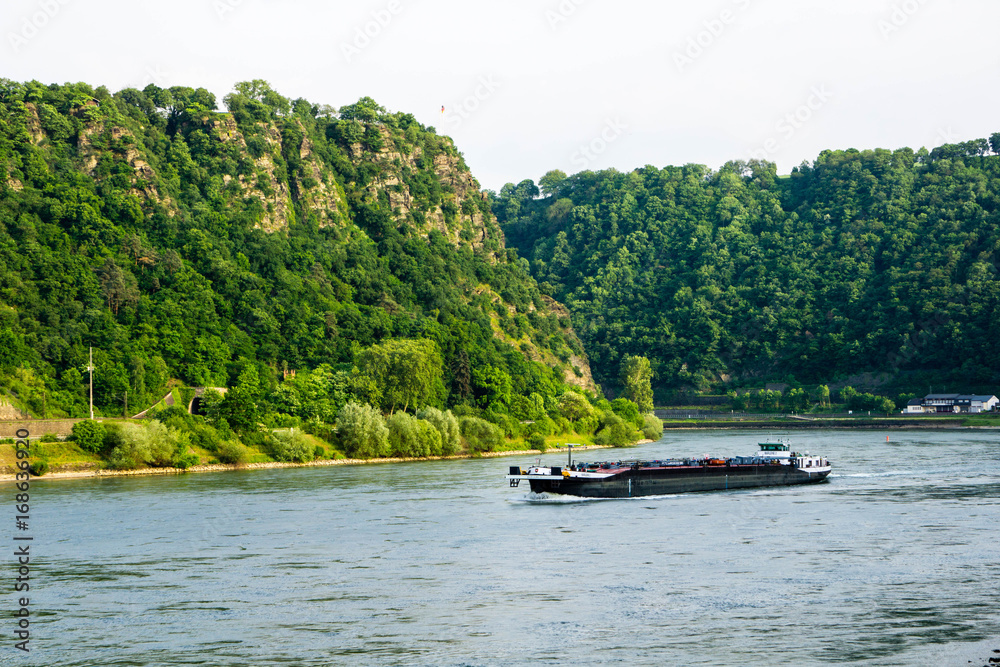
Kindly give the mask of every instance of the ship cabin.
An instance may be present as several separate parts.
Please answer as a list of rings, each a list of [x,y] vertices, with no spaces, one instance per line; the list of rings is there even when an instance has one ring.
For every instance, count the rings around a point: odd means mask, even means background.
[[[793,456],[788,443],[781,441],[775,442],[762,442],[758,444],[760,449],[757,455],[762,458],[789,459]]]
[[[807,469],[811,472],[816,469],[829,470],[829,462],[825,458],[802,453],[792,452],[789,443],[782,441],[759,443],[760,450],[756,456],[761,459],[776,461],[788,465],[793,465],[800,469]]]

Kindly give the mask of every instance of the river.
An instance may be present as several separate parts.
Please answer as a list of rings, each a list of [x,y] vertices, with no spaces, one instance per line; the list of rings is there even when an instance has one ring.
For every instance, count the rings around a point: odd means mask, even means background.
[[[829,482],[817,485],[619,500],[538,499],[502,479],[508,466],[534,462],[523,457],[56,481],[32,481],[31,653],[13,650],[13,621],[8,618],[0,664],[60,666],[219,665],[511,665],[534,664],[726,665],[963,665],[1000,647],[1000,431],[950,430],[886,431],[815,431],[790,435],[793,448],[827,456],[835,466]],[[632,449],[584,452],[581,459],[750,454],[760,432],[707,431],[667,432],[661,440]],[[566,454],[548,454],[541,460],[561,466]]]

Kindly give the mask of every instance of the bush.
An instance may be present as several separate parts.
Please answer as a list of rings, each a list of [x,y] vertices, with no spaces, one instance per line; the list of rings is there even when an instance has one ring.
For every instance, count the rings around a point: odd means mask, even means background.
[[[637,404],[630,400],[625,398],[617,398],[610,402],[612,411],[627,422],[640,425],[643,421],[640,415],[639,409]]]
[[[417,417],[431,424],[441,434],[441,455],[451,455],[458,451],[460,443],[460,434],[458,420],[450,410],[442,411],[432,407],[427,407],[418,412]]]
[[[596,415],[592,415],[575,422],[573,425],[573,430],[577,433],[582,435],[595,433],[600,425],[599,419]]]
[[[143,425],[131,423],[121,425],[116,431],[112,439],[119,442],[113,447],[108,458],[110,467],[122,470],[134,469],[147,465],[158,467],[175,465],[179,459],[188,456],[189,439],[187,435],[174,429],[170,429],[161,422],[155,420]]]
[[[352,401],[348,403],[339,411],[337,419],[339,444],[341,449],[350,456],[365,458],[385,457],[389,455],[390,449],[388,439],[389,431],[381,414],[374,407]]]
[[[407,457],[422,457],[441,454],[442,449],[442,436],[430,422],[415,418],[404,412],[397,412],[390,419],[388,423],[390,448],[393,455]]]
[[[217,450],[217,456],[220,462],[225,463],[239,465],[244,465],[249,461],[250,455],[250,449],[236,439],[226,440],[219,443]]]
[[[539,450],[542,452],[546,452],[548,447],[546,439],[543,435],[537,433],[532,435],[528,439],[528,443],[531,448]]]
[[[33,462],[30,466],[30,474],[36,476],[43,476],[49,471],[49,465],[46,461],[42,460]]]
[[[311,441],[300,431],[292,430],[274,433],[265,446],[266,451],[275,461],[304,463],[313,459],[315,450]]]
[[[72,437],[79,447],[85,451],[93,453],[99,453],[104,445],[106,430],[102,424],[92,420],[86,420],[75,423],[72,429]]]
[[[59,438],[56,434],[52,433],[44,433],[39,439],[40,442],[45,443],[50,443],[59,442]]]
[[[575,422],[593,415],[593,408],[585,396],[574,391],[567,391],[558,398],[558,408],[561,414],[570,421]]]
[[[498,426],[477,417],[468,416],[460,418],[460,432],[473,452],[494,451],[501,443],[503,439],[503,434]]]
[[[326,449],[321,445],[315,445],[313,455],[314,460],[318,460],[324,458],[326,455]]]
[[[638,433],[634,431],[630,425],[618,415],[612,412],[602,412],[600,419],[601,427],[594,439],[595,444],[603,446],[610,446],[617,447],[630,445],[637,439]]]
[[[217,452],[219,446],[225,439],[219,431],[204,422],[196,421],[187,428],[193,445],[200,447],[210,452]]]
[[[512,438],[519,438],[524,430],[525,430],[517,419],[507,414],[498,413],[487,410],[483,416],[484,419],[496,425],[501,431],[505,437]]]
[[[176,456],[173,462],[174,467],[186,470],[192,466],[200,464],[200,458],[193,452],[189,451],[187,452]]]
[[[656,440],[662,436],[663,430],[663,422],[659,418],[652,414],[645,414],[643,417],[643,425],[642,429],[645,439]]]
[[[534,434],[538,434],[543,436],[552,435],[556,432],[556,425],[554,421],[546,415],[530,426],[530,432]]]

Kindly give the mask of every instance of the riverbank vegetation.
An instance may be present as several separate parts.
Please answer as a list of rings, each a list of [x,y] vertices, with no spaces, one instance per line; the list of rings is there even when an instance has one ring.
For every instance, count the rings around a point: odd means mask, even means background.
[[[444,410],[425,405],[411,413],[398,410],[387,416],[373,406],[349,399],[337,412],[334,425],[315,419],[303,421],[290,414],[270,415],[270,420],[289,424],[281,428],[265,428],[260,424],[234,430],[230,425],[231,408],[224,399],[208,409],[208,415],[192,415],[178,406],[155,410],[151,418],[140,421],[116,420],[81,420],[74,425],[72,434],[65,442],[45,437],[32,443],[32,460],[37,470],[70,469],[79,465],[117,470],[132,470],[148,467],[188,468],[194,465],[220,463],[241,465],[271,461],[304,463],[318,459],[357,458],[413,458],[534,449],[544,451],[550,446],[572,442],[616,447],[627,446],[642,438],[655,439],[663,432],[662,421],[649,414],[641,414],[634,402],[621,398],[610,402],[600,397],[567,391],[535,420],[519,421],[506,414],[464,405]]]
[[[603,386],[615,386],[622,358],[639,353],[651,361],[658,404],[681,403],[687,394],[757,391],[768,384],[852,386],[874,395],[925,394],[931,384],[939,391],[993,394],[1000,383],[1000,358],[992,351],[1000,325],[1000,132],[989,138],[919,150],[828,150],[781,178],[768,161],[733,161],[714,171],[702,165],[577,173],[549,172],[536,184],[530,180],[505,185],[491,202],[509,242],[527,262],[542,291],[566,304],[592,363],[594,378]]]

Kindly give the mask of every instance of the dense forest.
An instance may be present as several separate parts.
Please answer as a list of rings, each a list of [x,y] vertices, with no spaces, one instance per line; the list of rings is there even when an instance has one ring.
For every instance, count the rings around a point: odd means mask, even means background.
[[[377,362],[373,349],[389,351],[392,363],[408,363],[431,379],[416,404],[386,402],[385,411],[465,405],[472,411],[490,409],[522,420],[554,405],[566,386],[595,390],[583,349],[563,308],[538,290],[534,280],[505,244],[488,202],[451,140],[404,113],[390,113],[368,98],[337,109],[279,95],[264,81],[238,83],[219,111],[215,97],[205,89],[148,87],[111,92],[83,84],[48,85],[0,80],[0,385],[0,399],[36,416],[86,416],[88,351],[93,348],[96,414],[121,416],[153,405],[173,386],[237,387],[241,376],[264,417],[332,420],[350,399],[381,406],[386,390],[374,367],[358,368],[358,359]]]
[[[600,384],[614,389],[622,358],[639,353],[651,359],[658,398],[693,392],[746,390],[766,383],[855,385],[889,394],[935,390],[995,392],[1000,380],[1000,358],[995,349],[1000,333],[1000,136],[926,150],[830,150],[779,178],[774,163],[733,161],[714,172],[701,165],[566,174],[553,170],[539,180],[507,185],[491,198],[508,243],[527,259],[541,290],[567,305]]]

